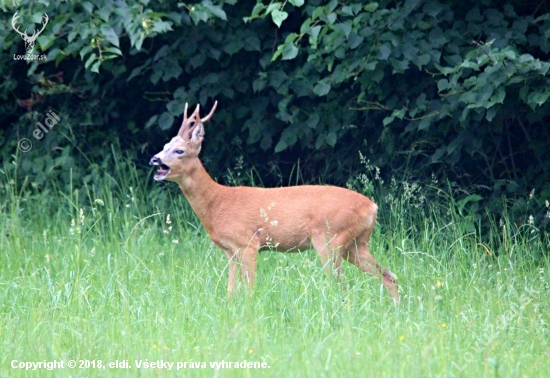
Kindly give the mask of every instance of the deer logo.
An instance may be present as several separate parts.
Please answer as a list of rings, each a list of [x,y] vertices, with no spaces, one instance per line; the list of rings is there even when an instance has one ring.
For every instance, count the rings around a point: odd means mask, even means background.
[[[25,42],[25,47],[28,54],[32,54],[35,44],[36,40],[42,32],[46,26],[49,20],[48,16],[45,12],[43,16],[42,29],[39,31],[34,30],[31,36],[28,35],[26,29],[24,33],[20,32],[19,27],[16,27],[16,21],[20,16],[18,15],[18,11],[16,11],[12,18],[12,26],[15,31],[22,37]]]

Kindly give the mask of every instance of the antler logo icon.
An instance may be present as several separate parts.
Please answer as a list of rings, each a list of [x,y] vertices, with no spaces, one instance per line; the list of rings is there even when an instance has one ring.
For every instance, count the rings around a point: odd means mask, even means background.
[[[27,35],[27,30],[23,33],[19,31],[19,27],[16,27],[16,21],[19,17],[18,15],[18,11],[16,11],[12,18],[12,26],[15,31],[22,37],[25,42],[25,47],[28,54],[31,54],[34,48],[36,40],[42,32],[46,26],[49,20],[48,16],[45,12],[43,16],[42,29],[38,32],[35,30],[31,36]]]

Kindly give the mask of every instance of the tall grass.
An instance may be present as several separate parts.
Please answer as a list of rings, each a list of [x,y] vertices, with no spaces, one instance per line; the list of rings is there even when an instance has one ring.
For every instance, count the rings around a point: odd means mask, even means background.
[[[545,377],[550,369],[548,239],[529,226],[512,233],[505,217],[494,224],[486,236],[474,218],[460,210],[450,191],[436,191],[436,196],[419,201],[424,188],[405,191],[403,182],[386,191],[371,190],[381,210],[370,248],[379,261],[398,275],[402,291],[401,305],[395,307],[378,280],[349,265],[344,265],[345,281],[338,283],[326,275],[314,252],[287,255],[265,252],[260,255],[256,287],[251,296],[244,288],[231,298],[227,297],[227,259],[214,247],[175,185],[149,184],[150,176],[115,154],[100,166],[90,167],[88,184],[61,186],[52,182],[48,188],[33,188],[2,170],[0,206],[0,376],[74,377],[193,376],[246,377],[250,376],[325,377],[358,376],[397,377],[469,377],[474,376]],[[12,361],[64,361],[64,369],[27,371],[12,368]],[[162,361],[188,363],[185,371],[137,368],[135,360]],[[260,369],[227,368],[215,370],[209,362],[265,362],[270,368]],[[102,367],[113,361],[128,361],[129,369]],[[206,368],[189,368],[191,362],[205,362]],[[76,360],[77,368],[67,368],[69,360]],[[78,368],[82,359],[90,368]],[[367,191],[378,186],[360,186]]]

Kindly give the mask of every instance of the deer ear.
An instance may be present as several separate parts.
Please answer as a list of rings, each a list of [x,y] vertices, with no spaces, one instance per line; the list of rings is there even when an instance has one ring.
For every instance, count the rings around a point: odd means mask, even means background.
[[[203,140],[204,136],[204,128],[202,123],[199,123],[194,129],[192,132],[191,141],[195,144],[201,144]]]

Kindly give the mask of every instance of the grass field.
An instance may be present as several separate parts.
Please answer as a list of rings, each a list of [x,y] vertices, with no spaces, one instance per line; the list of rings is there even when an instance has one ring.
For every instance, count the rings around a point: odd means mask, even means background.
[[[374,197],[382,210],[370,247],[377,259],[398,276],[402,291],[401,305],[396,307],[378,281],[345,264],[345,282],[338,283],[326,275],[314,252],[289,255],[265,252],[260,255],[256,288],[251,295],[242,287],[233,298],[227,297],[227,261],[224,254],[213,246],[175,185],[152,185],[136,170],[121,162],[108,171],[92,167],[88,186],[43,189],[16,183],[5,169],[0,178],[0,377],[132,377],[136,376],[265,377],[547,377],[550,370],[550,327],[548,239],[527,225],[513,232],[505,217],[492,226],[486,239],[470,216],[460,214],[451,195],[442,194],[439,201],[414,207],[411,198],[401,198],[394,193],[392,203]],[[25,362],[60,362],[53,370],[51,364],[26,372]],[[165,366],[145,368],[145,363],[162,361]],[[258,368],[243,368],[244,361],[257,363]]]

